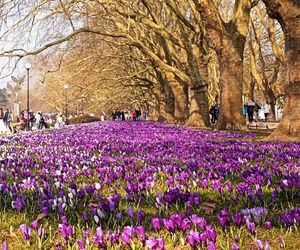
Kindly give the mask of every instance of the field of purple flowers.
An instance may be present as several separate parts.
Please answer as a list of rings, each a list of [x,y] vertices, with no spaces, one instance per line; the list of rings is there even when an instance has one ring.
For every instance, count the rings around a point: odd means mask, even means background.
[[[300,209],[300,143],[270,143],[256,141],[254,134],[247,134],[197,131],[193,129],[149,122],[99,122],[90,124],[69,126],[62,129],[4,137],[0,137],[0,240],[4,249],[169,249],[300,249],[299,237]]]

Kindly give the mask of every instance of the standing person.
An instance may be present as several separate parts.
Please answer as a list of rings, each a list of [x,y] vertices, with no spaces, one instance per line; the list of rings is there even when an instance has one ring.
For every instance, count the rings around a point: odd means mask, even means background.
[[[6,127],[4,123],[4,119],[3,121],[4,117],[4,113],[2,108],[0,108],[0,133],[5,133],[6,131]]]
[[[255,115],[255,120],[257,123],[259,116],[259,112],[261,108],[261,107],[256,101],[255,104],[255,109],[254,107]]]
[[[135,122],[136,118],[136,111],[133,111],[132,114],[132,118]]]
[[[48,126],[45,120],[45,118],[43,114],[41,112],[40,114],[40,120],[38,128],[40,129],[44,128],[42,127],[48,128]]]
[[[255,108],[256,105],[254,101],[250,99],[245,105],[247,107],[247,111],[249,123],[252,123],[253,121],[254,112]]]
[[[13,113],[9,110],[7,110],[6,126],[6,128],[8,128],[9,129],[12,134],[13,132],[13,128],[12,130],[11,123],[13,119],[12,114]]]
[[[41,116],[41,112],[37,112],[35,115],[36,120],[35,123],[35,128],[38,129],[39,129],[39,127]]]
[[[215,104],[211,106],[209,112],[211,116],[211,124],[213,124],[213,126],[216,122],[218,114],[218,108],[217,104]]]
[[[121,117],[124,122],[125,119],[125,113],[122,109],[121,113]]]
[[[269,120],[269,118],[268,118],[271,112],[271,107],[269,103],[267,101],[264,106],[264,110],[265,122],[268,122]]]
[[[101,121],[105,121],[106,113],[103,111],[102,110],[100,117]]]
[[[9,112],[7,108],[4,112],[3,118],[3,122],[7,130],[7,126],[8,114]]]
[[[148,111],[146,109],[144,112],[144,120],[146,120],[147,122],[148,118]]]
[[[35,115],[32,110],[31,112],[30,110],[29,114],[29,118],[30,124],[29,122],[30,126],[30,129],[31,131],[34,126],[36,121]]]
[[[117,111],[113,110],[112,115],[112,120],[115,121],[116,119],[116,112]]]

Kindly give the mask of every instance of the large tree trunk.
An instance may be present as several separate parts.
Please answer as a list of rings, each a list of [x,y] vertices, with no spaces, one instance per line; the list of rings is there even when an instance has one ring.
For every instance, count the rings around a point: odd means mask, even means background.
[[[190,88],[190,115],[188,120],[186,123],[187,126],[198,127],[209,127],[210,125],[209,120],[209,116],[208,112],[209,108],[208,105],[207,86],[202,86],[198,87]]]
[[[283,140],[300,141],[300,70],[300,21],[295,20],[291,20],[288,26],[291,30],[288,32],[286,29],[286,58],[287,72],[285,84],[285,95],[284,100],[285,100],[283,116],[281,121],[278,127],[269,137],[269,139],[274,140]]]
[[[237,50],[232,43],[228,38],[223,38],[223,47],[219,53],[220,71],[220,82],[221,92],[220,99],[221,103],[220,116],[217,125],[217,129],[223,130],[228,128],[244,130],[246,129],[245,119],[242,113],[243,101],[242,103],[243,71],[243,60],[240,53],[237,52]]]
[[[166,77],[168,81],[170,87],[174,95],[175,105],[174,116],[175,122],[182,124],[186,121],[188,114],[188,97],[187,92],[185,88],[187,88],[187,86],[183,86],[178,80],[173,73],[166,72]]]
[[[285,102],[284,107],[283,117],[278,127],[267,139],[277,140],[300,141],[300,64],[300,2],[293,0],[287,0],[283,1],[275,0],[264,0],[269,14],[273,18],[277,19],[280,23],[284,31],[286,42],[285,46],[286,64],[287,69],[286,74],[284,97]]]
[[[166,85],[162,87],[164,88],[162,90],[161,88],[159,99],[159,114],[158,121],[163,122],[170,123],[174,123],[174,118],[175,104],[174,95],[172,91],[168,85]]]

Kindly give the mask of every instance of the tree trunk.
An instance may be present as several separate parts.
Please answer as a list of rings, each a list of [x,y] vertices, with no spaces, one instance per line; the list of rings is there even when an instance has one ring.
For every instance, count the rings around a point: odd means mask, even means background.
[[[284,90],[284,106],[283,117],[278,127],[267,139],[275,140],[300,141],[300,64],[300,18],[299,20],[300,12],[300,2],[293,0],[287,0],[283,1],[275,0],[264,0],[269,14],[273,18],[277,19],[282,26],[285,36],[286,42],[285,46],[286,64],[287,69]]]
[[[188,99],[187,92],[185,88],[187,88],[187,86],[182,86],[182,84],[178,81],[173,73],[166,72],[166,76],[171,89],[174,95],[175,105],[174,116],[175,122],[182,124],[186,121],[188,114]]]
[[[159,103],[159,114],[158,121],[162,122],[173,123],[174,123],[174,118],[175,104],[174,95],[172,91],[168,85],[165,85],[161,91],[160,90]]]
[[[187,126],[198,127],[208,127],[210,126],[209,119],[208,109],[209,110],[207,91],[207,86],[202,86],[198,87],[190,88],[190,115],[188,120],[186,123]]]
[[[221,130],[228,129],[234,129],[245,130],[246,128],[245,119],[242,113],[243,101],[242,103],[243,71],[243,60],[237,50],[229,39],[225,37],[223,40],[223,48],[219,51],[220,71],[220,85],[221,91],[220,99],[221,103],[220,116],[217,123],[217,129]]]
[[[284,99],[285,100],[283,116],[281,121],[278,127],[269,137],[269,139],[274,140],[279,140],[300,141],[300,70],[300,21],[291,19],[287,25],[289,29],[285,31],[286,37],[286,44],[285,48],[286,52],[286,61],[287,71],[285,84]]]

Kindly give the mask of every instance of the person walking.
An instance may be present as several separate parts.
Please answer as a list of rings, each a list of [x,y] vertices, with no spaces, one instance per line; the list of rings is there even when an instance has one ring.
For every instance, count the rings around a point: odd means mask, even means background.
[[[6,129],[7,127],[12,134],[13,132],[13,128],[11,127],[11,123],[13,118],[12,113],[11,111],[7,109],[6,116]]]
[[[269,103],[267,102],[266,104],[265,102],[264,109],[265,122],[268,122],[269,120],[269,116],[271,112],[271,108]]]
[[[256,105],[254,101],[250,99],[245,105],[247,107],[247,111],[249,123],[253,123],[253,118]]]

